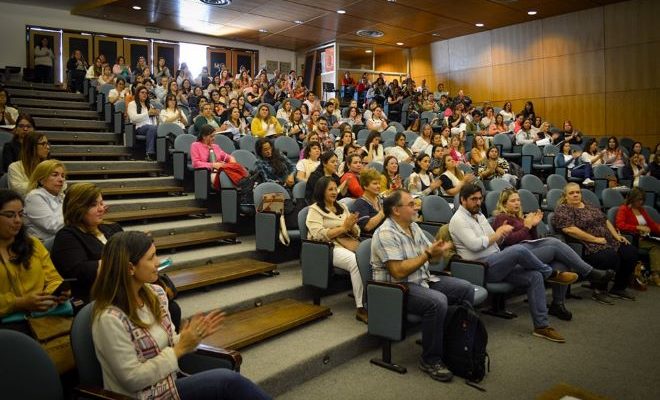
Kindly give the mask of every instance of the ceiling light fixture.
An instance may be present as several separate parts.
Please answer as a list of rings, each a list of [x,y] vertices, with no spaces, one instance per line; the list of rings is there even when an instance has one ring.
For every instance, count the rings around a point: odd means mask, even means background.
[[[262,29],[257,30],[262,33],[268,33],[268,30],[262,28]]]
[[[131,7],[135,10],[141,10],[142,8],[142,7],[135,5],[137,6],[133,6]]]
[[[372,50],[365,50],[365,53],[372,53]]]
[[[476,23],[475,26],[478,27],[484,27],[484,24],[482,23]]]
[[[405,44],[402,42],[399,42],[395,43],[399,46],[401,46]]]
[[[232,1],[230,0],[200,0],[201,2],[209,5],[218,6],[226,6],[230,5]]]
[[[294,20],[293,22],[297,24],[303,24],[303,21],[301,20]]]
[[[534,10],[531,10],[527,12],[528,14],[528,15],[532,16],[537,14],[538,12]]]
[[[433,33],[432,36],[437,37],[442,36],[438,33]]]
[[[357,31],[356,34],[361,37],[372,38],[379,38],[384,36],[384,34],[382,31],[366,29],[364,29]]]
[[[339,14],[346,14],[346,11],[342,9],[335,11]]]

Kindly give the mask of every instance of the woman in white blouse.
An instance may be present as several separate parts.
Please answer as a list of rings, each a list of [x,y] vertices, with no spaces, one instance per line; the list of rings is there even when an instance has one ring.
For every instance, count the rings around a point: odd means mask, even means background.
[[[424,151],[431,143],[433,131],[431,125],[427,123],[422,127],[420,136],[416,138],[410,149],[413,153],[417,154]]]
[[[435,178],[429,170],[431,158],[427,153],[421,153],[416,157],[414,171],[410,176],[408,180],[408,190],[411,195],[425,195],[437,194],[438,189],[441,187],[441,179]]]
[[[136,398],[189,399],[197,398],[212,399],[269,399],[268,395],[247,379],[235,372],[227,369],[212,369],[178,379],[179,359],[186,354],[193,352],[203,339],[217,332],[225,316],[219,309],[205,315],[195,314],[177,335],[167,308],[168,300],[162,287],[152,284],[157,280],[159,260],[151,237],[142,232],[130,231],[115,234],[108,240],[103,252],[98,277],[92,289],[93,308],[92,333],[95,351],[102,370],[104,388]]]
[[[391,155],[397,158],[398,163],[404,163],[413,164],[414,160],[414,155],[412,151],[407,147],[406,138],[405,134],[400,132],[395,135],[395,145],[386,149],[386,155]]]
[[[135,131],[136,135],[143,135],[146,139],[146,161],[153,161],[155,158],[156,149],[157,121],[156,117],[159,115],[159,110],[151,106],[148,96],[148,89],[142,85],[136,88],[136,95],[135,100],[130,102],[127,106],[127,112],[129,121],[135,125]]]
[[[108,95],[108,101],[113,104],[119,100],[124,100],[126,96],[130,94],[130,90],[126,86],[126,81],[122,78],[118,78],[115,84],[115,88],[111,89]]]
[[[379,106],[374,109],[373,114],[366,122],[367,129],[381,133],[386,130],[396,131],[396,127],[388,127],[388,123],[387,119],[383,113],[383,109]]]
[[[307,181],[309,177],[318,167],[320,163],[321,148],[319,142],[309,142],[305,148],[303,152],[303,157],[297,162],[296,167],[296,179],[299,181]]]
[[[285,99],[280,107],[277,111],[276,116],[279,119],[284,119],[288,121],[290,118],[292,112],[292,108],[291,103],[289,99]]]
[[[175,95],[170,94],[166,96],[165,105],[166,103],[166,107],[161,110],[159,115],[159,119],[160,123],[173,123],[184,129],[188,123],[187,119],[185,115],[177,106],[177,100]]]
[[[502,115],[505,123],[509,123],[513,121],[515,118],[515,114],[512,110],[512,104],[510,101],[506,101],[503,106],[503,109],[498,114]]]
[[[60,161],[52,159],[41,162],[35,169],[30,178],[28,186],[28,193],[25,198],[24,210],[25,214],[25,225],[29,233],[45,243],[51,243],[57,233],[64,225],[62,206],[63,206],[63,190],[65,186],[65,168]]]

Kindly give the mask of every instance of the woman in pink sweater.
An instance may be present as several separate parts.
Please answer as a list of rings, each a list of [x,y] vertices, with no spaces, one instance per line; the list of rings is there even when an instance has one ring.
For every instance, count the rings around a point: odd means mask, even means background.
[[[217,178],[217,174],[226,162],[236,162],[232,156],[221,150],[219,146],[214,143],[215,129],[210,125],[204,125],[200,130],[198,140],[191,145],[190,154],[193,168],[204,168],[210,171],[211,183],[218,189]]]

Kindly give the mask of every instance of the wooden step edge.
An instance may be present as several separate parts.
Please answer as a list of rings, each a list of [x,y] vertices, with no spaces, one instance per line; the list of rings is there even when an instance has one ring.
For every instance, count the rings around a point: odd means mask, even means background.
[[[277,264],[270,263],[251,259],[239,259],[226,262],[209,264],[177,270],[169,271],[165,271],[172,280],[179,292],[182,292],[221,283],[235,280],[250,276],[263,274],[271,272],[277,269]],[[201,277],[197,280],[190,279],[192,275],[209,271],[218,272],[211,278],[207,278]],[[241,265],[249,265],[250,268],[232,268],[232,266]]]
[[[157,186],[151,187],[124,187],[100,188],[103,196],[126,195],[133,194],[141,194],[164,193],[180,193],[184,192],[184,188],[181,186],[165,186],[161,187]]]
[[[234,240],[238,237],[237,233],[216,230],[212,231],[206,230],[208,231],[202,231],[181,233],[163,236],[158,236],[154,237],[154,243],[157,249],[162,250],[192,246],[226,240]],[[206,232],[207,236],[199,235]]]
[[[327,307],[304,303],[291,299],[284,299],[269,304],[229,314],[225,317],[224,324],[216,333],[204,339],[201,343],[224,348],[236,350],[267,339],[305,324],[331,315],[331,310]],[[292,315],[289,319],[281,321],[277,325],[273,325],[273,314],[278,312],[277,308],[284,306],[288,308],[287,313],[298,311],[297,315]],[[254,321],[261,318],[271,324],[262,330],[250,329],[255,325]],[[244,329],[244,334],[232,336],[227,334],[230,328],[237,325]],[[246,325],[243,321],[247,314],[252,322]],[[259,312],[259,317],[253,317]]]
[[[105,215],[104,219],[110,221],[115,222],[137,220],[157,218],[163,218],[207,213],[207,209],[199,207],[178,207],[180,208],[160,209],[146,210],[128,211],[110,212]]]
[[[161,172],[161,168],[144,168],[146,169],[134,170],[75,170],[67,171],[67,176],[90,175],[102,175],[131,174],[137,174],[152,173]]]
[[[72,157],[127,157],[133,154],[130,152],[110,152],[106,153],[90,152],[80,152],[76,153],[72,152],[65,152],[61,153],[57,152],[51,152],[51,158]]]

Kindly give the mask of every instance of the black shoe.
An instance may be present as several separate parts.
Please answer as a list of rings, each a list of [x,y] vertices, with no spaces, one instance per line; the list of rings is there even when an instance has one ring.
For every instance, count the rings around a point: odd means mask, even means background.
[[[566,321],[570,321],[572,318],[572,313],[566,309],[563,303],[558,304],[556,303],[552,303],[549,308],[548,310],[548,314],[555,316],[560,319]]]
[[[605,284],[609,282],[613,278],[615,274],[613,270],[600,270],[594,268],[585,278],[593,285],[601,284]]]
[[[448,382],[452,380],[453,376],[452,372],[440,361],[432,365],[427,363],[423,360],[420,360],[419,365],[420,370],[425,372],[432,378],[439,381],[444,382]]]
[[[616,289],[611,289],[608,293],[610,297],[628,300],[634,301],[635,300],[635,296],[633,295],[625,289],[615,290]]]
[[[156,161],[155,158],[155,154],[147,154],[145,158],[145,161],[151,162]]]
[[[608,296],[606,292],[598,290],[593,290],[591,299],[602,304],[609,305],[614,305],[614,303],[608,299]]]

